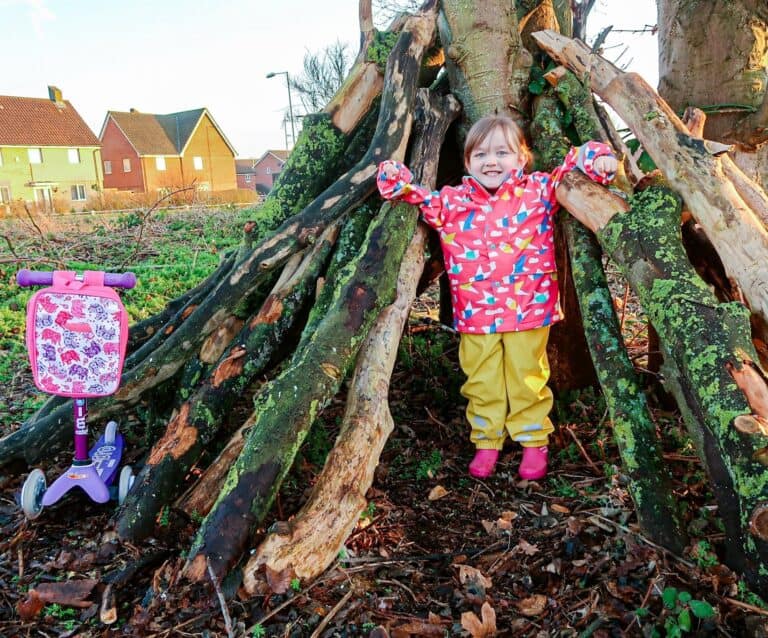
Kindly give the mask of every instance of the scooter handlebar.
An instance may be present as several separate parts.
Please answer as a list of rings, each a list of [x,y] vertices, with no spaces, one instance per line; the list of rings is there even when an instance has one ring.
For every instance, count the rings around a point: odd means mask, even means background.
[[[34,271],[27,269],[22,269],[17,274],[16,280],[18,285],[23,287],[48,285],[52,284],[53,278],[53,271]],[[104,284],[111,287],[128,289],[133,288],[136,284],[136,277],[134,273],[129,272],[123,273],[104,273]]]

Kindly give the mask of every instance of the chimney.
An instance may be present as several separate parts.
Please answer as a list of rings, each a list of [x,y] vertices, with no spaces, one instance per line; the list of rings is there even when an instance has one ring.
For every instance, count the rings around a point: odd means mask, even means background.
[[[65,105],[63,101],[62,94],[61,90],[57,87],[49,84],[48,89],[49,95],[49,99],[55,103],[58,107],[63,108]]]

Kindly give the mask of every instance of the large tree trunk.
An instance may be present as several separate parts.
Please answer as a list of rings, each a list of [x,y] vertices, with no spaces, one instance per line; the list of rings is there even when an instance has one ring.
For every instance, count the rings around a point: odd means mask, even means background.
[[[659,49],[659,94],[680,114],[688,105],[705,109],[709,116],[704,131],[705,138],[737,145],[739,152],[735,153],[735,160],[753,178],[765,183],[768,176],[768,83],[768,41],[765,36],[768,25],[768,5],[758,0],[714,0],[704,3],[693,3],[682,0],[658,0]]]

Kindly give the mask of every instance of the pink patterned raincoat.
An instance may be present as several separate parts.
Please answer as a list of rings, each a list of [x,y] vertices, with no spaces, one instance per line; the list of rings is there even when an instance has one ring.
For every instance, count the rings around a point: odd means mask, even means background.
[[[550,173],[542,172],[524,173],[522,169],[509,176],[493,195],[472,177],[467,175],[459,186],[447,186],[437,192],[412,184],[413,176],[407,167],[394,161],[399,174],[388,180],[380,165],[377,183],[382,197],[419,205],[424,221],[438,231],[450,284],[454,316],[454,326],[459,333],[484,334],[527,330],[550,325],[562,318],[554,254],[553,217],[559,207],[554,193],[565,173],[578,167],[595,181],[605,184],[611,181],[612,175],[597,175],[592,168],[596,158],[613,154],[611,148],[599,142],[589,142],[580,147],[571,149],[562,165]]]

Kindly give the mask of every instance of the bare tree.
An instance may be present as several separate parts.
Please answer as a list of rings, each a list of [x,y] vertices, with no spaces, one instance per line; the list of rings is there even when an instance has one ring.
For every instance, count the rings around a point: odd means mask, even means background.
[[[342,84],[348,73],[352,61],[352,57],[348,49],[348,45],[337,40],[318,53],[307,52],[304,57],[302,74],[291,80],[291,89],[297,92],[305,113],[312,113],[320,111],[331,99]]]

